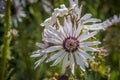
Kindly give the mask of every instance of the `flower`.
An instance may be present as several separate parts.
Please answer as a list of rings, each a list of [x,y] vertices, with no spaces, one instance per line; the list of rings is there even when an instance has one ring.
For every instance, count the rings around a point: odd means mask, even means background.
[[[96,49],[96,45],[100,44],[100,42],[98,41],[93,41],[94,38],[93,37],[97,34],[100,29],[96,30],[94,30],[86,29],[85,27],[87,23],[92,23],[99,22],[100,20],[95,18],[91,18],[92,15],[90,14],[86,14],[82,17],[80,17],[82,5],[79,9],[78,6],[79,5],[75,4],[79,2],[76,0],[75,1],[71,0],[70,1],[71,6],[70,9],[66,8],[65,5],[61,5],[61,6],[60,10],[59,8],[55,9],[51,17],[44,21],[43,24],[45,27],[42,38],[45,44],[41,43],[37,44],[41,49],[34,52],[33,53],[31,56],[32,57],[42,57],[37,61],[35,63],[35,68],[44,61],[47,63],[54,60],[56,61],[50,66],[54,66],[56,65],[62,61],[63,61],[62,66],[62,73],[64,74],[66,70],[66,65],[69,60],[70,62],[70,68],[72,73],[74,74],[74,69],[75,65],[77,65],[82,69],[80,70],[85,71],[85,66],[88,67],[89,67],[87,60],[94,61],[93,57],[87,52],[94,52],[99,51],[97,47]],[[44,47],[46,43],[48,43],[50,44],[46,47]],[[50,55],[50,58],[47,58],[47,55]],[[91,24],[90,26],[94,25],[95,24]],[[62,13],[64,14],[59,14]],[[79,17],[78,15],[79,13]]]
[[[0,3],[0,14],[4,14],[5,12],[5,5],[6,5],[5,1],[1,0]]]
[[[97,45],[101,43],[99,41],[95,41],[91,42],[92,41],[86,41],[90,38],[97,34],[98,31],[89,32],[87,29],[85,32],[81,33],[82,31],[83,25],[82,27],[80,22],[77,27],[75,21],[74,23],[74,27],[72,24],[70,16],[68,16],[66,20],[66,18],[64,18],[64,26],[60,25],[59,21],[57,21],[58,27],[60,29],[56,30],[54,27],[48,26],[50,27],[45,28],[43,35],[43,41],[46,43],[52,43],[52,46],[46,48],[38,51],[39,52],[33,52],[37,54],[33,54],[32,57],[36,57],[43,56],[41,59],[36,62],[36,65],[40,64],[42,61],[46,59],[48,54],[52,52],[55,52],[56,50],[56,53],[48,59],[47,58],[46,62],[51,62],[49,61],[55,60],[55,62],[51,65],[53,66],[57,65],[63,58],[62,73],[65,73],[66,64],[68,60],[69,55],[70,57],[70,67],[73,74],[74,74],[74,66],[76,62],[84,72],[85,70],[85,66],[89,67],[88,66],[87,59],[91,59],[89,60],[94,61],[92,57],[87,53],[86,54],[86,50],[89,51],[96,51],[98,50],[89,46],[92,46]],[[42,46],[40,43],[39,46]]]
[[[110,19],[111,23],[114,24],[120,23],[120,16],[114,15],[113,18]]]
[[[21,18],[26,16],[21,5],[19,0],[13,0],[13,2],[11,6],[11,11],[12,21],[15,26],[19,26],[17,24],[17,22],[22,22],[22,19]]]

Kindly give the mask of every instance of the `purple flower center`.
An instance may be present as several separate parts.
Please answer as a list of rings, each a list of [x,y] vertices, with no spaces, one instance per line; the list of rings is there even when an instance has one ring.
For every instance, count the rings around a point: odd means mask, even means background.
[[[68,52],[74,52],[78,49],[79,45],[79,40],[78,42],[77,38],[73,37],[70,37],[66,38],[63,42],[63,48]]]

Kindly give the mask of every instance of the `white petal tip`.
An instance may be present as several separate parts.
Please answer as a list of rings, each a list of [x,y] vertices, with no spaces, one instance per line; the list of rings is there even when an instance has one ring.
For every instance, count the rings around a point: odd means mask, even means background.
[[[48,60],[45,62],[48,63],[50,61]]]
[[[29,56],[32,58],[33,56],[34,55]]]
[[[35,54],[30,56],[32,59],[32,57],[36,57],[40,56]]]
[[[55,65],[50,65],[50,67],[53,67]]]
[[[44,23],[41,23],[40,26],[45,26]]]
[[[80,67],[83,72],[87,71],[84,69],[86,68]]]

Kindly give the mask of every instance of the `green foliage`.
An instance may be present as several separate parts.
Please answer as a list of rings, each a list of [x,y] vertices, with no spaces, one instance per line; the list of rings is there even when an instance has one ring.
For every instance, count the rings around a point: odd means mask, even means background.
[[[112,26],[109,27],[106,31],[106,33],[103,40],[103,45],[104,45],[107,50],[108,48],[109,54],[107,60],[107,64],[110,65],[111,69],[111,75],[110,80],[118,80],[120,77],[120,53],[119,55],[120,51],[120,48],[119,50],[120,46],[120,34],[119,36],[120,32],[120,23],[116,24]]]

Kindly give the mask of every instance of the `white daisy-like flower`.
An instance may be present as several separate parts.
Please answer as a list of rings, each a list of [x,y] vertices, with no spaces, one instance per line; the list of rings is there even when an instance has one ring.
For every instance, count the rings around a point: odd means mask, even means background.
[[[6,4],[5,1],[1,0],[0,1],[0,15],[5,13],[5,8]]]
[[[36,68],[38,65],[39,64],[46,59],[48,54],[55,52],[50,58],[45,61],[48,62],[55,60],[55,62],[50,66],[54,66],[56,65],[61,61],[63,60],[62,69],[62,73],[65,73],[66,67],[66,65],[69,59],[68,59],[70,56],[70,65],[71,71],[74,75],[74,67],[75,65],[79,65],[82,70],[85,71],[85,66],[88,67],[87,59],[91,59],[89,60],[94,61],[92,57],[93,56],[91,56],[85,51],[99,51],[96,48],[90,47],[93,46],[100,44],[100,42],[98,41],[89,41],[87,40],[91,38],[95,36],[93,35],[96,35],[98,31],[89,32],[88,30],[87,30],[82,33],[83,26],[81,26],[81,23],[77,23],[75,22],[73,23],[70,17],[69,15],[67,18],[64,18],[64,24],[62,25],[61,26],[59,22],[57,19],[58,29],[53,28],[55,27],[50,26],[45,28],[43,35],[43,41],[46,43],[50,43],[53,45],[51,46],[46,48],[38,51],[34,53],[31,57],[38,57],[43,56],[40,60],[36,61],[35,65],[36,64],[37,65]],[[38,46],[42,46],[41,42],[40,44],[39,42]]]
[[[86,23],[92,23],[99,22],[100,20],[95,18],[91,18],[92,15],[88,13],[89,14],[86,14],[82,17],[80,16],[82,7],[82,5],[79,9],[78,6],[79,5],[75,4],[79,2],[76,0],[75,1],[71,0],[70,1],[71,7],[72,8],[68,9],[63,5],[60,7],[63,8],[62,11],[59,11],[61,9],[56,10],[52,15],[53,16],[49,18],[44,22],[45,29],[44,29],[42,38],[44,43],[48,43],[47,47],[43,47],[46,45],[42,43],[37,43],[37,47],[38,45],[41,49],[34,52],[33,53],[31,56],[32,57],[42,57],[37,61],[35,63],[35,68],[45,60],[48,62],[55,60],[55,62],[50,66],[54,66],[61,62],[63,62],[62,65],[62,73],[64,74],[66,70],[66,65],[69,60],[70,62],[70,68],[72,73],[74,74],[74,69],[75,65],[78,65],[81,69],[81,70],[85,71],[85,68],[88,67],[89,67],[87,60],[94,61],[93,57],[87,52],[90,52],[99,51],[98,48],[96,48],[99,43],[100,45],[100,42],[98,41],[93,41],[94,37],[98,32],[101,28],[96,30],[92,28],[93,29],[87,29],[88,27],[85,28],[85,26],[89,25]],[[96,26],[96,24],[89,24],[90,27],[91,25]],[[47,55],[50,55],[50,58],[47,59]],[[60,13],[61,12],[64,14],[62,16]],[[66,11],[66,12],[64,11],[65,9]],[[48,20],[48,24],[47,22]]]
[[[11,11],[12,21],[15,26],[17,26],[17,22],[22,22],[22,17],[25,17],[26,16],[25,12],[24,12],[19,0],[13,0],[11,8]]]

